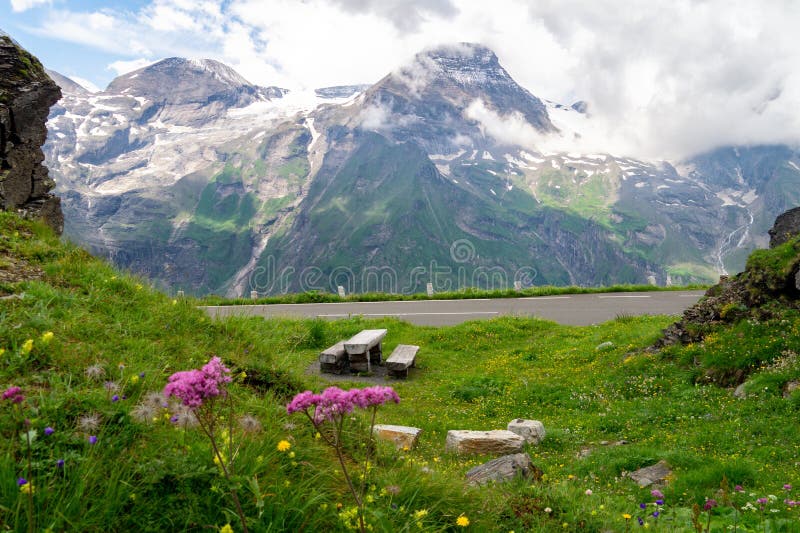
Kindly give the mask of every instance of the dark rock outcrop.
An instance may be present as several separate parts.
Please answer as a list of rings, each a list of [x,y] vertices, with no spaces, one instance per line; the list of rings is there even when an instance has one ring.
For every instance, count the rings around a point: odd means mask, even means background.
[[[800,207],[796,207],[778,216],[773,226],[769,231],[770,239],[770,249],[782,244],[794,237],[800,235]]]
[[[59,198],[50,193],[56,184],[49,178],[47,168],[43,166],[44,156],[41,148],[47,136],[46,122],[50,108],[61,98],[61,91],[46,73],[40,62],[6,35],[0,33],[0,209],[15,210],[25,217],[41,218],[59,233],[63,230],[63,217]]]
[[[681,319],[664,330],[664,336],[652,347],[656,349],[678,343],[684,344],[701,341],[711,326],[724,323],[734,323],[744,318],[765,320],[778,316],[784,308],[800,308],[800,208],[795,208],[780,215],[769,233],[772,237],[770,250],[757,250],[748,258],[746,270],[732,277],[722,276],[718,284],[710,288],[699,302],[685,311]]]

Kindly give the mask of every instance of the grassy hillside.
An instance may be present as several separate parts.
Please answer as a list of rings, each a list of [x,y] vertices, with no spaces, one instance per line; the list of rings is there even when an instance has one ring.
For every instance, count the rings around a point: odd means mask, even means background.
[[[148,409],[149,394],[162,390],[172,372],[197,368],[216,355],[233,370],[232,413],[224,412],[238,449],[233,478],[251,531],[343,531],[353,527],[350,499],[334,456],[302,417],[286,415],[285,405],[295,392],[329,386],[323,377],[309,372],[320,349],[367,327],[387,327],[386,353],[399,343],[421,345],[418,367],[407,381],[391,381],[402,401],[379,409],[378,423],[412,425],[424,429],[417,449],[403,452],[379,445],[377,462],[367,471],[367,521],[373,531],[454,531],[461,516],[474,531],[627,531],[639,527],[638,518],[651,529],[692,532],[692,506],[698,504],[696,520],[713,531],[797,531],[800,527],[797,460],[800,393],[787,391],[787,383],[800,378],[800,316],[790,310],[763,321],[747,320],[707,332],[704,343],[646,352],[672,317],[621,318],[603,325],[577,328],[529,318],[506,318],[445,328],[416,327],[396,320],[282,321],[237,318],[214,323],[184,301],[175,301],[74,248],[63,245],[45,229],[2,212],[0,226],[0,390],[21,386],[24,402],[0,401],[0,528],[9,530],[130,531],[241,530],[225,479],[201,430],[170,421],[174,413],[158,404]],[[517,417],[542,420],[548,433],[543,443],[526,449],[545,476],[539,481],[465,489],[464,472],[489,458],[445,455],[443,442],[448,429],[500,429]],[[704,383],[703,374],[722,360],[747,367],[746,399],[733,398],[731,390]],[[623,473],[666,460],[673,472],[663,490],[663,505]],[[344,442],[350,470],[361,480],[366,418],[354,413]],[[371,378],[353,377],[336,385],[365,387]],[[244,435],[236,421],[244,414],[252,415]]]

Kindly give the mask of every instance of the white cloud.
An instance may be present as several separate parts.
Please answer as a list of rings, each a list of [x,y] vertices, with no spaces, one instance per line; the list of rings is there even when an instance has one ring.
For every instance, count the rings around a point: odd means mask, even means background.
[[[255,83],[296,88],[374,82],[411,60],[418,50],[443,43],[478,42],[491,47],[512,76],[535,95],[566,103],[581,99],[590,102],[595,133],[584,137],[583,143],[607,141],[607,150],[630,149],[630,155],[677,158],[727,143],[800,142],[800,50],[794,37],[800,21],[800,3],[793,0],[703,0],[655,0],[637,3],[626,0],[495,0],[490,4],[468,0],[198,0],[154,0],[135,12],[105,9],[85,13],[53,8],[40,29],[40,34],[91,46],[120,56],[119,66],[142,57],[159,58],[170,56],[205,57],[221,60]],[[412,68],[408,86],[417,88],[419,79]],[[17,5],[28,5],[41,0],[12,0]]]
[[[157,61],[142,58],[137,58],[129,61],[121,60],[110,63],[107,68],[115,72],[116,76],[120,76],[145,67]]]
[[[43,5],[51,5],[51,0],[10,0],[12,11],[17,13],[26,11],[35,7]]]

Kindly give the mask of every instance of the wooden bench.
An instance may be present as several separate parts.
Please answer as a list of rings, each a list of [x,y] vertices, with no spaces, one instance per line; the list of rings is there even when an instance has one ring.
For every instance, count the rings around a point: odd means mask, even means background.
[[[387,333],[387,329],[376,329],[374,330],[363,330],[348,340],[344,342],[344,348],[348,354],[350,370],[354,372],[371,372],[371,364],[380,365],[382,355],[381,342]]]
[[[341,341],[321,352],[319,358],[321,372],[326,373],[341,374],[349,370],[349,360],[344,345],[344,341]]]
[[[387,369],[389,375],[398,378],[406,378],[408,375],[408,369],[415,366],[415,359],[420,346],[401,344],[396,346],[389,358],[385,362]]]

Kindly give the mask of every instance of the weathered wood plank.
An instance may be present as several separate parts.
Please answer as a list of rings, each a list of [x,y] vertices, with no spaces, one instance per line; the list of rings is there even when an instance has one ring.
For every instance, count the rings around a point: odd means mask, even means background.
[[[346,357],[347,353],[344,347],[344,341],[341,341],[326,349],[320,353],[320,362],[327,363],[337,363],[342,359]]]
[[[392,370],[403,370],[414,366],[417,353],[419,350],[419,346],[411,345],[407,345],[399,344],[393,351],[389,357],[385,362],[387,369]]]
[[[387,329],[377,329],[375,330],[363,330],[344,343],[344,347],[348,354],[363,354],[380,343],[387,333]]]

